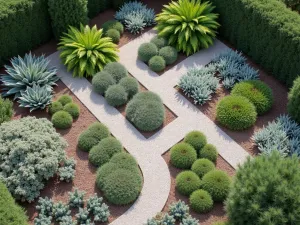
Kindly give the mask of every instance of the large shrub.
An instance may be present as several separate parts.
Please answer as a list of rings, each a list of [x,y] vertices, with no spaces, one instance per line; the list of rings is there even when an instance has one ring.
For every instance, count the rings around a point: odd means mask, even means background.
[[[287,158],[282,158],[278,152],[274,151],[270,156],[264,155],[256,157],[253,159],[248,158],[248,159],[243,165],[239,167],[227,200],[226,203],[226,209],[229,219],[230,224],[235,225],[243,224],[244,225],[250,225],[254,224],[258,225],[271,224],[297,224],[300,219],[300,198],[299,194],[300,188],[300,179],[299,160],[297,157]]]
[[[292,88],[289,93],[288,98],[288,112],[291,117],[296,121],[299,123],[300,123],[300,77],[298,77],[294,82],[294,84]]]
[[[0,166],[1,164],[0,176],[14,197],[23,201],[28,201],[30,202],[40,195],[40,190],[43,189],[45,181],[54,176],[58,169],[60,163],[65,157],[64,148],[68,145],[55,130],[52,125],[51,122],[46,119],[37,119],[34,117],[26,117],[19,120],[15,120],[5,123],[0,126]]]
[[[126,91],[128,95],[128,99],[130,99],[136,94],[139,92],[139,84],[137,80],[138,79],[136,79],[132,77],[127,76],[127,77],[122,78],[119,83]]]
[[[8,99],[3,99],[0,95],[0,124],[4,122],[8,121],[12,118],[13,114],[13,103]]]
[[[156,45],[152,43],[144,43],[139,47],[138,52],[138,58],[142,61],[146,63],[148,63],[148,62],[150,59],[158,54],[158,49]]]
[[[199,159],[194,162],[191,168],[192,171],[194,172],[201,178],[206,174],[211,171],[215,169],[215,167],[214,163],[207,159],[203,158],[201,159]]]
[[[169,44],[177,48],[178,51],[182,51],[188,55],[192,54],[198,51],[202,48],[207,48],[214,43],[213,42],[216,35],[216,31],[219,25],[216,21],[218,15],[212,12],[214,8],[211,3],[205,2],[200,2],[200,0],[179,0],[176,2],[172,2],[165,6],[164,7],[161,13],[157,15],[156,19],[157,25],[155,28],[158,32],[158,36],[165,37],[169,42]]]
[[[189,144],[198,152],[207,144],[207,139],[205,135],[201,132],[195,130],[190,132],[185,136],[184,141],[185,142]]]

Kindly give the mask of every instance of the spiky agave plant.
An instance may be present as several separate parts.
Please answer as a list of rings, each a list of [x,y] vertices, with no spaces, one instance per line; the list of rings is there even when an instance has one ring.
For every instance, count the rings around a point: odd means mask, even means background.
[[[182,51],[188,55],[190,55],[198,51],[202,48],[207,48],[214,43],[213,42],[216,35],[216,31],[219,25],[216,21],[219,15],[212,12],[215,7],[210,3],[206,2],[201,3],[201,0],[180,0],[176,2],[172,1],[169,5],[165,5],[161,13],[157,15],[156,19],[157,25],[155,28],[158,32],[159,36],[164,37],[169,41],[169,44],[177,48],[178,51]]]
[[[61,40],[59,44],[60,56],[63,62],[67,67],[68,71],[73,70],[73,77],[87,77],[92,76],[103,69],[105,65],[111,62],[117,61],[118,57],[117,53],[118,51],[117,46],[112,42],[111,38],[105,37],[102,29],[98,30],[96,25],[91,28],[89,26],[85,26],[81,25],[79,29],[70,26],[68,33],[65,33]]]

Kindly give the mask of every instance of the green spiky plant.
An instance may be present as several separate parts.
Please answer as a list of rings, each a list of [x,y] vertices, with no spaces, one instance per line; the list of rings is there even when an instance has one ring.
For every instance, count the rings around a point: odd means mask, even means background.
[[[91,28],[89,26],[85,26],[81,25],[79,29],[70,26],[68,33],[65,33],[61,40],[59,44],[60,56],[64,64],[66,65],[68,70],[73,70],[73,77],[90,77],[103,69],[105,65],[111,62],[117,61],[118,59],[117,50],[118,52],[117,46],[112,42],[111,38],[105,37],[102,29],[98,30],[96,25]]]
[[[180,0],[176,2],[172,1],[169,5],[164,6],[164,8],[161,13],[157,15],[156,19],[157,25],[155,28],[158,32],[158,35],[167,39],[170,45],[174,46],[178,50],[190,55],[198,51],[202,48],[207,48],[212,44],[217,32],[216,31],[219,26],[218,22],[216,20],[219,15],[212,12],[215,7],[210,3],[206,2],[201,3],[201,0]]]

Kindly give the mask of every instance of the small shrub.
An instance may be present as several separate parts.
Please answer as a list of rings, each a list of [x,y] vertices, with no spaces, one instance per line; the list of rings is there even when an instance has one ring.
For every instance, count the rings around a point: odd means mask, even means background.
[[[1,124],[2,123],[8,121],[12,118],[13,114],[13,105],[12,101],[11,101],[8,99],[3,99],[0,95],[0,126]]]
[[[171,164],[177,168],[184,169],[190,169],[192,165],[197,159],[197,153],[195,149],[190,145],[186,143],[182,142],[173,146],[170,151],[170,160]]]
[[[190,197],[190,203],[191,207],[195,212],[200,213],[206,213],[212,210],[213,206],[213,201],[211,196],[207,191],[203,190],[200,189],[193,192]]]
[[[196,219],[191,216],[186,217],[188,218],[184,218],[180,224],[181,225],[199,225],[199,220]]]
[[[75,215],[77,220],[77,223],[82,224],[90,224],[90,219],[88,218],[89,216],[89,212],[88,210],[83,208],[79,208],[79,212]]]
[[[126,103],[128,99],[128,95],[124,87],[118,84],[114,85],[112,85],[106,90],[105,95],[105,99],[106,99],[108,104],[115,107],[120,106],[126,104]]]
[[[185,204],[186,203],[180,200],[177,202],[175,202],[169,205],[169,211],[170,215],[174,217],[177,221],[178,220],[182,221],[181,220],[188,217],[189,213],[189,206]]]
[[[202,132],[198,131],[191,131],[185,136],[184,141],[185,142],[189,144],[194,147],[194,149],[198,152],[207,144],[207,140],[205,135]]]
[[[159,51],[159,55],[163,57],[167,65],[171,65],[171,64],[175,63],[178,57],[178,53],[176,49],[175,48],[170,46],[168,46],[161,48]]]
[[[256,123],[257,114],[255,106],[246,98],[241,96],[226,96],[218,103],[217,108],[217,115],[216,117],[218,122],[224,126],[232,130],[244,130],[249,128],[254,125],[255,121]]]
[[[149,60],[148,65],[149,63],[149,67],[152,71],[156,72],[160,72],[164,70],[166,66],[166,62],[164,58],[161,56],[154,56]]]
[[[49,109],[48,110],[50,114],[51,115],[52,115],[59,111],[63,110],[63,104],[62,106],[61,102],[57,101],[52,102],[49,106]]]
[[[53,124],[53,126],[59,129],[66,129],[71,127],[73,122],[73,118],[72,117],[68,112],[64,111],[58,111],[52,116],[51,121]]]
[[[293,86],[290,91],[288,97],[288,112],[291,117],[300,124],[300,78],[299,76],[294,82]]]
[[[215,146],[211,144],[206,144],[201,150],[199,154],[200,159],[201,158],[204,158],[209,160],[215,163],[216,163],[218,155],[218,154],[217,150]]]
[[[128,95],[128,99],[130,99],[136,94],[139,92],[139,84],[137,80],[135,78],[127,76],[127,77],[122,78],[119,83],[126,91]]]
[[[123,78],[127,76],[128,74],[127,69],[121,64],[117,62],[113,62],[108,64],[104,67],[104,71],[108,73],[113,77],[117,84],[122,78]]]
[[[146,63],[148,63],[148,62],[150,59],[158,54],[158,49],[155,44],[151,43],[144,43],[139,47],[138,52],[138,58],[142,61]]]
[[[231,179],[230,178],[224,171],[218,170],[212,170],[203,176],[201,187],[205,190],[211,194],[213,200],[217,202],[221,202],[225,200],[229,192],[230,188]]]
[[[59,102],[64,106],[69,103],[72,103],[73,101],[71,96],[67,95],[62,95],[62,97],[61,95],[57,101]]]
[[[120,40],[120,32],[118,30],[114,29],[110,29],[106,31],[105,36],[111,38],[112,42],[116,44],[118,44]]]
[[[99,94],[102,95],[105,93],[109,86],[114,85],[116,83],[114,79],[108,72],[103,71],[94,75],[92,80],[93,90]]]
[[[66,205],[61,202],[58,202],[53,205],[53,215],[56,222],[60,222],[64,220],[64,217],[67,217],[71,215],[71,212],[68,205]]]
[[[183,195],[188,196],[193,192],[198,189],[199,189],[201,185],[201,181],[197,174],[191,171],[186,171],[179,173],[176,177],[176,188],[180,194],[181,193]]]
[[[73,119],[77,119],[78,118],[80,113],[80,109],[78,105],[74,103],[69,103],[65,105],[63,109],[63,110],[67,112],[71,115]]]
[[[74,192],[70,192],[68,193],[69,195],[69,206],[74,208],[78,208],[83,207],[84,203],[84,199],[85,193],[84,191],[80,191],[77,189],[75,189]]]
[[[193,172],[194,172],[201,178],[206,174],[211,171],[215,169],[215,166],[210,160],[206,159],[198,159],[193,163],[192,168],[191,168]]]
[[[167,46],[168,45],[168,41],[164,38],[162,37],[156,36],[152,38],[150,42],[156,45],[157,48],[160,49]]]
[[[111,29],[115,29],[115,30],[119,31],[120,34],[123,34],[124,30],[124,28],[123,24],[115,20],[110,20],[102,24],[102,29],[103,27],[104,32],[106,32]]]
[[[75,177],[75,171],[76,161],[72,158],[68,159],[65,159],[63,165],[58,170],[58,174],[61,181],[71,182]]]

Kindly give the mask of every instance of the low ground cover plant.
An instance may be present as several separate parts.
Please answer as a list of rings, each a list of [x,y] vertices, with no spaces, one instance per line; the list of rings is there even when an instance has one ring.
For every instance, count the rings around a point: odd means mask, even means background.
[[[0,95],[0,126],[1,124],[1,123],[11,120],[14,111],[13,110],[13,105],[12,101],[11,101],[8,99],[2,98]]]

